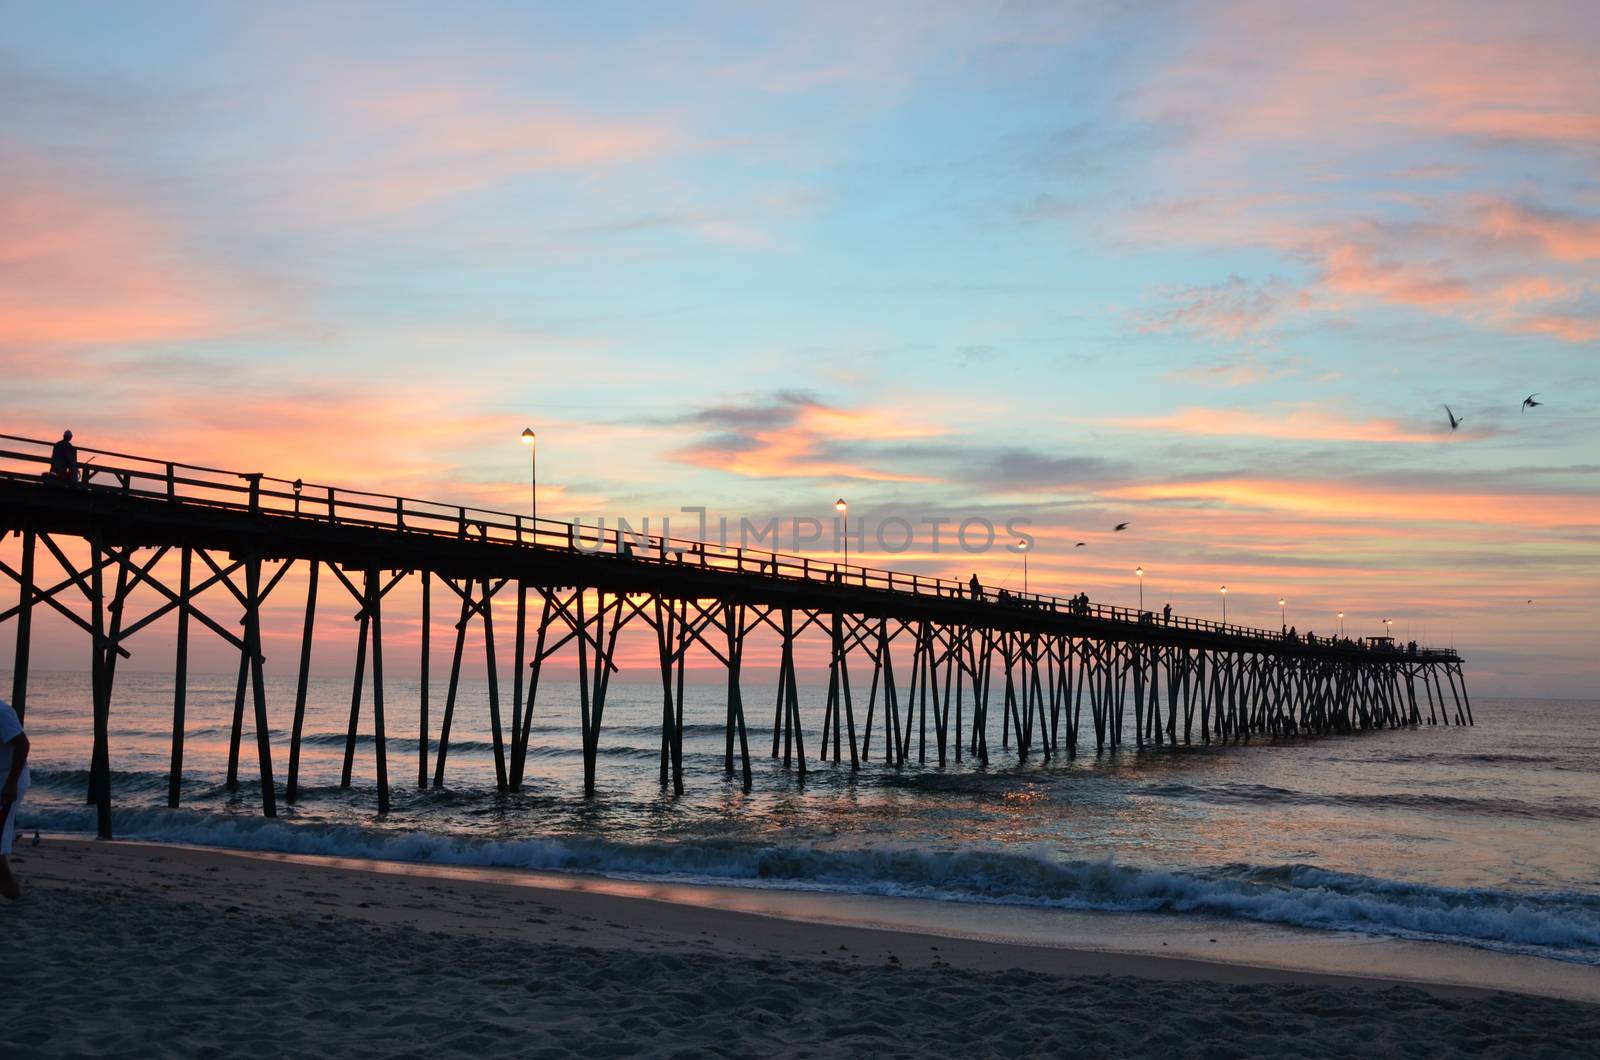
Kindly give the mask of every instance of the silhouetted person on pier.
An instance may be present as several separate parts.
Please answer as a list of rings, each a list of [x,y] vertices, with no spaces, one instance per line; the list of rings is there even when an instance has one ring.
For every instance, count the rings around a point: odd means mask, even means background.
[[[1172,610],[1170,603],[1167,603],[1163,609],[1163,622],[1170,625]]]
[[[983,597],[982,587],[978,577],[974,571],[969,583],[970,592],[972,600],[981,600]]]
[[[59,441],[53,446],[48,476],[63,482],[74,482],[78,481],[77,451],[72,442],[73,433],[67,429]]]

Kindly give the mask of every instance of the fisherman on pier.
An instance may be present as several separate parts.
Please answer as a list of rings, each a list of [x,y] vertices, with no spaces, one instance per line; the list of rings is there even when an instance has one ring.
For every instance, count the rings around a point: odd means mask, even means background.
[[[72,430],[66,430],[60,440],[53,445],[50,468],[45,477],[64,482],[74,482],[78,481],[77,451],[72,442]]]

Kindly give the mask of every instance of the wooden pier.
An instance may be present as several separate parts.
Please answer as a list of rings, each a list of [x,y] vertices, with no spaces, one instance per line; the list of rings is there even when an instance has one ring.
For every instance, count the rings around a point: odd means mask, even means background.
[[[422,620],[417,786],[444,786],[469,630],[478,629],[485,649],[488,718],[497,788],[516,792],[523,782],[534,709],[545,662],[575,648],[586,794],[591,795],[619,633],[633,623],[653,630],[661,683],[661,784],[682,793],[685,669],[692,652],[726,671],[724,770],[750,788],[752,737],[765,747],[765,725],[748,716],[740,685],[746,643],[754,633],[776,637],[781,649],[769,755],[803,775],[808,767],[795,652],[802,637],[828,643],[827,688],[817,758],[840,768],[990,760],[990,708],[1000,710],[1001,749],[1025,761],[1107,750],[1473,722],[1460,659],[1456,652],[1287,637],[1284,633],[1032,595],[973,591],[965,583],[807,557],[656,538],[637,548],[608,533],[599,546],[571,524],[89,449],[79,450],[85,474],[72,481],[49,477],[50,443],[0,435],[0,534],[20,537],[20,563],[0,565],[20,594],[0,619],[17,623],[12,705],[25,715],[33,615],[48,608],[85,633],[89,650],[94,738],[88,797],[97,808],[101,836],[113,834],[109,726],[117,666],[137,634],[171,615],[176,634],[169,806],[181,801],[189,636],[196,624],[239,653],[227,781],[237,784],[246,709],[252,712],[263,814],[295,801],[315,620],[329,590],[353,603],[358,645],[341,782],[352,783],[365,681],[370,684],[377,808],[387,812],[391,787],[384,715],[384,601],[397,586],[416,580]],[[263,668],[261,608],[296,566],[305,571],[304,619],[286,773],[281,790],[275,773]],[[440,595],[456,619],[448,689],[434,734],[428,683],[433,599]],[[509,704],[499,675],[493,603],[516,599]],[[207,614],[200,597],[209,592],[239,614]],[[77,539],[88,549],[76,563],[62,543]],[[131,613],[136,591],[149,610]]]

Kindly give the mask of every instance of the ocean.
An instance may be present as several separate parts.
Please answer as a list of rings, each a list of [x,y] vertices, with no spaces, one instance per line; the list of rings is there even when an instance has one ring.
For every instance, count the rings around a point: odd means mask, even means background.
[[[467,682],[457,707],[446,789],[417,791],[417,683],[389,679],[385,691],[393,811],[377,815],[369,703],[365,706],[352,788],[338,786],[350,697],[349,679],[313,679],[308,702],[298,804],[263,819],[249,707],[237,792],[224,785],[235,674],[191,676],[182,809],[166,808],[172,696],[170,675],[117,674],[111,740],[117,836],[258,850],[589,873],[625,878],[925,898],[939,901],[1226,917],[1331,931],[1450,942],[1592,965],[1600,958],[1600,701],[1475,699],[1476,727],[1425,727],[1357,735],[1088,754],[1020,764],[1000,747],[1000,710],[994,710],[990,766],[930,764],[892,768],[882,764],[882,722],[875,719],[874,760],[859,769],[819,761],[822,689],[802,701],[810,769],[804,780],[769,757],[774,687],[745,681],[755,785],[748,794],[723,773],[723,688],[689,685],[685,710],[685,795],[660,786],[660,684],[612,682],[601,740],[597,796],[584,799],[576,687],[546,680],[539,691],[525,785],[520,793],[496,793],[484,685]],[[87,675],[43,672],[31,675],[27,727],[33,743],[33,782],[20,821],[23,831],[94,832],[94,813],[84,802],[91,734]],[[280,795],[287,764],[293,685],[268,680],[274,763]],[[435,733],[446,693],[442,680],[430,693]]]

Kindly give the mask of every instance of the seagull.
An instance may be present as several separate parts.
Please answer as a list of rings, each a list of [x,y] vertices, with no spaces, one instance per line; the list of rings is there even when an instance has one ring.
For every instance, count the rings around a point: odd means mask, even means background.
[[[1114,531],[1119,532],[1124,530],[1128,528],[1129,524],[1130,523],[1125,522],[1117,524],[1114,528]]]
[[[1536,402],[1537,392],[1525,398],[1522,404],[1522,411],[1525,413],[1528,408],[1536,407],[1544,403]]]
[[[1086,542],[1080,541],[1074,545],[1074,548],[1078,548],[1085,547]]]
[[[1444,408],[1448,415],[1451,429],[1453,431],[1457,430],[1462,420],[1455,415],[1448,405],[1443,405]]]

